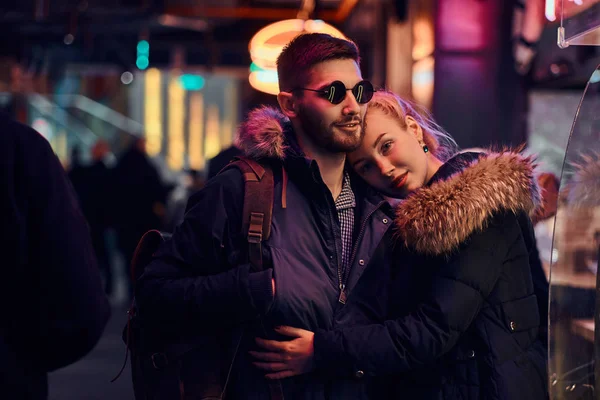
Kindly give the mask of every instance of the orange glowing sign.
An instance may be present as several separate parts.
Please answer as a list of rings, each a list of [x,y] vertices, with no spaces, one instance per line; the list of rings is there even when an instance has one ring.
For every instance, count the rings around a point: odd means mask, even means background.
[[[339,30],[321,20],[290,19],[277,22],[269,25],[263,28],[253,36],[249,44],[249,49],[252,60],[256,65],[263,69],[269,69],[274,70],[276,67],[276,60],[285,45],[298,35],[305,32],[313,32],[326,33],[339,38],[347,39]]]

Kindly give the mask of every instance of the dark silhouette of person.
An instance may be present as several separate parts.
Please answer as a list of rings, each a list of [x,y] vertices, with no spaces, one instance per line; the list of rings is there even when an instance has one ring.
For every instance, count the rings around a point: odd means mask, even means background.
[[[60,162],[45,139],[33,129],[12,120],[5,114],[0,113],[0,209],[2,216],[0,250],[2,255],[0,289],[0,399],[42,400],[48,397],[47,373],[75,362],[89,352],[99,340],[110,315],[110,306],[104,292],[93,251],[88,227],[79,207],[76,196]]]
[[[114,225],[117,235],[119,248],[125,258],[127,270],[128,272],[134,252],[138,242],[145,232],[152,229],[162,229],[168,188],[163,185],[159,173],[145,152],[145,139],[137,137],[119,160],[113,171],[113,184],[115,189],[113,193]],[[129,295],[133,293],[131,283],[129,281]],[[127,278],[131,278],[127,271]]]
[[[213,177],[227,165],[233,158],[242,154],[241,150],[234,145],[233,145],[218,153],[218,154],[208,161],[207,172],[207,181]]]
[[[110,171],[104,163],[104,159],[109,151],[109,145],[100,139],[91,149],[92,165],[83,165],[78,158],[80,151],[73,151],[71,162],[71,167],[68,174],[78,197],[80,205],[90,227],[93,247],[98,261],[98,265],[103,275],[106,293],[111,295],[113,286],[110,257],[106,241],[106,231],[109,227],[111,222],[110,209],[109,188]]]

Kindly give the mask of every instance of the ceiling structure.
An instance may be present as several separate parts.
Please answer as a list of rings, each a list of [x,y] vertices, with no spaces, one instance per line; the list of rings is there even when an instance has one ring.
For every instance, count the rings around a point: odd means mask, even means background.
[[[187,64],[211,66],[249,66],[248,42],[254,33],[267,24],[282,19],[297,18],[299,11],[307,4],[300,0],[24,0],[3,0],[0,6],[0,54],[17,54],[22,61],[35,63],[42,53],[56,62],[116,63],[126,69],[135,66],[135,47],[140,38],[150,42],[150,59],[152,65],[165,66],[171,62],[174,46],[184,51]],[[344,30],[348,28],[352,15],[356,13],[358,0],[315,0],[311,18],[322,19]]]
[[[132,70],[135,66],[137,41],[147,39],[150,43],[150,66],[167,66],[171,64],[175,47],[184,52],[186,64],[208,67],[248,67],[251,61],[248,51],[248,41],[259,29],[274,21],[296,17],[308,0],[1,0],[0,5],[0,55],[14,55],[34,69],[45,65],[58,74],[68,63],[113,64],[119,68]],[[397,10],[408,0],[314,0],[314,11],[311,17],[322,19],[342,30],[359,43],[362,50],[371,47],[373,32],[381,28],[382,3],[392,7],[385,10]],[[573,67],[569,69],[574,85],[579,86],[587,80],[589,66],[599,61],[598,47],[558,49],[556,45],[556,26],[549,26],[540,43],[537,69],[532,79],[538,82],[555,82],[559,86],[572,81],[563,77],[552,77],[551,68],[560,58]]]

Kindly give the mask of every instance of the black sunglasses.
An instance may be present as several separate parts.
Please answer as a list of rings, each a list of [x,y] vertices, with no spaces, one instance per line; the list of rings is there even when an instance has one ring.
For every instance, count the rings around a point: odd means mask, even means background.
[[[366,104],[372,99],[374,92],[373,85],[367,79],[359,82],[351,89],[346,88],[343,82],[339,81],[335,81],[322,89],[298,88],[293,89],[292,92],[298,90],[305,90],[315,92],[333,104],[339,104],[345,99],[347,90],[351,90],[358,103],[362,104]]]

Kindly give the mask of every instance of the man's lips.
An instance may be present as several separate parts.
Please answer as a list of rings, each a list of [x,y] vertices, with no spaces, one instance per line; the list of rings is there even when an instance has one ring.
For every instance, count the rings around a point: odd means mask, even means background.
[[[353,120],[351,121],[343,122],[335,124],[335,126],[342,128],[353,128],[360,125],[362,121],[358,120]]]

